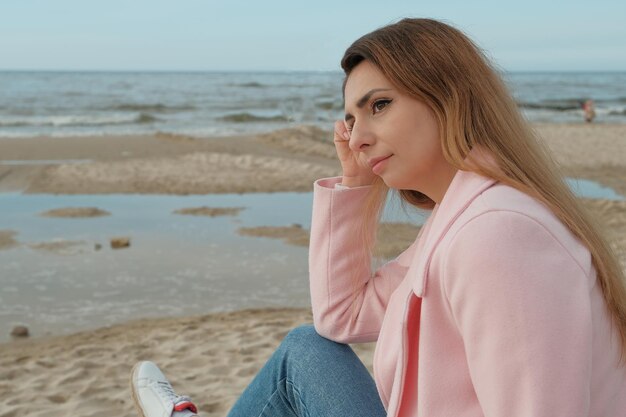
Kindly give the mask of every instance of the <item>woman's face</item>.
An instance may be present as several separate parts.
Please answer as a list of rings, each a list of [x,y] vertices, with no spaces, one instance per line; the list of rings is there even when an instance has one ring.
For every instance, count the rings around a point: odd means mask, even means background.
[[[372,170],[391,188],[418,191],[425,194],[437,203],[441,201],[456,171],[444,158],[441,148],[438,124],[434,114],[425,104],[399,91],[373,64],[366,60],[358,64],[349,75],[345,87],[345,100],[346,124],[350,134],[349,145],[352,151],[358,154],[361,162],[365,165],[383,157],[389,157],[373,166]]]

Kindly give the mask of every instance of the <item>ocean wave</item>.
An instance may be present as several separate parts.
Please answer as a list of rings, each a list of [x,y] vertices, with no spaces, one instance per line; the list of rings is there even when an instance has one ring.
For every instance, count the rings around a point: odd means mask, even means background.
[[[626,104],[626,97],[619,97],[615,98],[605,99],[601,99],[593,100],[597,103],[620,104]]]
[[[248,82],[246,83],[231,83],[227,84],[227,86],[236,87],[255,88],[264,88],[269,86],[258,82]]]
[[[541,109],[557,111],[563,111],[580,110],[582,103],[587,99],[579,99],[548,100],[537,102],[519,102],[517,103],[519,107],[527,109]]]
[[[197,107],[190,105],[182,105],[178,106],[174,105],[166,105],[161,103],[151,104],[125,103],[99,108],[97,110],[131,111],[140,112],[170,113],[173,112],[195,110]]]
[[[622,116],[626,115],[626,108],[611,108],[613,109],[609,109],[607,113],[610,116]]]
[[[50,126],[54,127],[71,126],[93,126],[112,125],[135,124],[141,124],[152,123],[161,119],[147,113],[140,113],[132,115],[102,116],[68,115],[60,116],[35,117],[27,118],[0,118],[0,127],[17,127]]]
[[[67,97],[80,97],[88,95],[84,92],[78,91],[66,91],[59,94],[62,96]]]
[[[315,103],[315,106],[320,109],[325,110],[341,110],[343,107],[341,102],[337,101],[323,101]]]
[[[563,101],[567,102],[569,101],[582,103],[590,98],[596,105],[603,105],[608,108],[611,105],[615,105],[626,104],[626,97],[607,97],[601,98],[587,97],[576,99],[552,100],[548,102],[556,101],[558,102]]]
[[[141,113],[134,119],[133,123],[142,123],[140,124],[147,123],[152,123],[161,120],[161,119],[148,113]]]
[[[238,123],[261,122],[286,122],[291,119],[281,115],[273,116],[260,116],[245,112],[226,115],[221,117],[217,120]]]

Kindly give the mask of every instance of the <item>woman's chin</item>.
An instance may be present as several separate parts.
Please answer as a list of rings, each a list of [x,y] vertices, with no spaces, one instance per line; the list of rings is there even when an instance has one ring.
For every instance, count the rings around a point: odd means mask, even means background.
[[[398,190],[402,189],[397,182],[398,181],[392,181],[394,180],[387,177],[386,179],[384,176],[380,176],[381,179],[386,186],[391,189]]]

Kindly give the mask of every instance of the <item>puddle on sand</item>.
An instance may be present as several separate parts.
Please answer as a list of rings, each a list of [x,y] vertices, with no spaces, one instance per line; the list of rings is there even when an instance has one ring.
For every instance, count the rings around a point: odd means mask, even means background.
[[[594,181],[585,179],[567,178],[566,180],[571,189],[578,195],[586,198],[597,199],[619,200],[623,200],[626,198],[616,192],[616,191],[609,187],[604,186]]]
[[[15,230],[20,247],[0,252],[0,341],[6,341],[12,326],[25,323],[35,336],[49,331],[55,334],[102,326],[135,318],[195,314],[252,307],[277,306],[309,306],[308,248],[287,245],[280,240],[239,236],[236,231],[240,227],[300,225],[309,230],[312,200],[312,193],[231,194],[179,196],[157,195],[57,195],[0,193],[0,230]],[[103,217],[69,218],[41,217],[40,213],[62,207],[96,207],[112,214]],[[236,216],[209,217],[174,214],[175,209],[202,207],[246,207]],[[114,250],[109,247],[110,238],[130,236],[131,248]],[[35,250],[33,243],[57,242],[56,246],[64,246],[64,251]],[[409,218],[398,209],[396,214],[387,215],[386,220],[422,222],[420,217]]]
[[[290,246],[279,240],[238,236],[238,227],[302,225],[306,229],[310,228],[312,193],[268,193],[177,196],[147,195],[57,195],[0,193],[0,230],[16,230],[21,247],[0,251],[0,341],[8,341],[10,329],[17,324],[27,324],[35,336],[49,332],[64,333],[126,321],[134,318],[197,314],[251,307],[274,306],[310,306],[308,283],[308,248]],[[111,212],[110,216],[72,219],[40,217],[40,212],[63,207],[94,207]],[[625,199],[613,190],[592,181],[568,179],[570,185],[578,195],[592,198]],[[209,217],[172,214],[175,209],[201,207],[247,207],[236,216]],[[384,221],[406,221],[421,225],[426,215],[415,212],[404,213],[394,199],[388,206]],[[75,242],[59,253],[35,249],[27,245],[42,242]],[[128,235],[131,239],[130,249],[110,250],[109,238]],[[95,244],[103,245],[100,250],[95,250]]]

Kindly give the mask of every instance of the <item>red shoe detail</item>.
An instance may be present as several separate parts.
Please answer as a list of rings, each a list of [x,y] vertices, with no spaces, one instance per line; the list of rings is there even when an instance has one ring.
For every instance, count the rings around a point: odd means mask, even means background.
[[[194,413],[198,414],[197,408],[192,402],[188,401],[185,401],[175,405],[174,410],[175,411],[182,411],[188,409]]]

